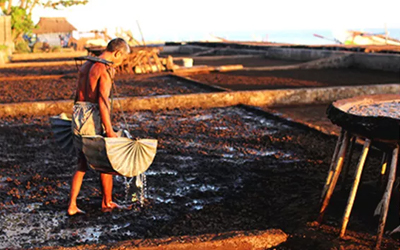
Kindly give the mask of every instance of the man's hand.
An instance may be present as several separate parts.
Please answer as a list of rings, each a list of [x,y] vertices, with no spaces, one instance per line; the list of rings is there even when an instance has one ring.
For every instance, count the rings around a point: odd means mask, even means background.
[[[108,132],[106,133],[106,137],[115,138],[119,136],[113,131]]]

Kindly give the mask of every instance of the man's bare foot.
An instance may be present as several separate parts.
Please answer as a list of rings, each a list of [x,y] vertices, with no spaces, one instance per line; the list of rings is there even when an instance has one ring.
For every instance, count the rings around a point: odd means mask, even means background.
[[[112,210],[117,209],[129,209],[129,207],[119,205],[116,203],[112,202],[110,203],[106,206],[102,206],[102,212],[112,212]]]
[[[67,212],[69,216],[72,216],[78,214],[85,214],[85,213],[84,211],[79,209],[80,208],[74,207],[76,208],[69,208]]]

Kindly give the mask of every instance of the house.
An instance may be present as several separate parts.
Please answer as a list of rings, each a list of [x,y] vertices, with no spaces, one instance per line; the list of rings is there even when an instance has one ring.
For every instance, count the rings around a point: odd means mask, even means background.
[[[72,32],[76,30],[74,26],[68,22],[66,18],[62,17],[41,17],[37,25],[37,28],[32,31],[36,35],[39,42],[47,42],[51,46],[61,46],[63,47],[67,45],[69,39],[72,35]]]

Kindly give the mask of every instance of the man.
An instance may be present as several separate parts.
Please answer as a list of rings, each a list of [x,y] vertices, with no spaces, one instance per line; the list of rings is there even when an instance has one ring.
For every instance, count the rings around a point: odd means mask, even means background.
[[[74,135],[74,144],[78,151],[78,167],[73,177],[72,181],[68,214],[71,215],[84,212],[78,208],[76,202],[84,176],[88,168],[87,162],[82,150],[82,143],[80,139],[80,135],[92,135],[103,134],[103,127],[106,137],[118,137],[111,126],[110,107],[110,103],[109,98],[115,69],[103,63],[99,62],[87,61],[80,67],[72,121],[72,128]],[[130,51],[128,44],[122,38],[116,38],[109,42],[105,51],[98,57],[107,61],[113,62],[112,66],[115,67],[119,66]],[[103,195],[102,204],[102,212],[108,212],[119,206],[112,201],[113,176],[109,174],[101,173],[100,175]]]

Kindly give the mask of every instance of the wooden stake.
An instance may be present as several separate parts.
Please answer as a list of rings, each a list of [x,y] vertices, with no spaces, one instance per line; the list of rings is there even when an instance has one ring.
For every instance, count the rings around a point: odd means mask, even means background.
[[[346,154],[347,148],[349,141],[349,136],[347,131],[345,131],[343,138],[341,147],[338,156],[339,157],[333,174],[332,180],[330,184],[323,202],[320,211],[318,219],[318,223],[321,223],[325,212],[336,185],[339,176],[342,169],[344,159]]]
[[[358,163],[357,170],[355,174],[355,178],[352,189],[350,195],[348,199],[347,206],[343,217],[342,226],[340,234],[340,237],[343,237],[345,233],[349,219],[354,202],[358,188],[362,172],[368,153],[371,144],[371,140],[370,139],[366,139],[364,145],[363,151]]]
[[[337,141],[334,152],[334,154],[333,154],[330,166],[326,180],[326,182],[321,195],[320,202],[321,204],[324,199],[327,191],[331,183],[332,178],[334,170],[334,167],[337,161],[338,154],[340,146],[342,143],[344,132],[345,132],[344,129],[342,129]]]
[[[388,181],[385,192],[383,198],[383,202],[381,214],[379,224],[375,249],[380,249],[382,238],[384,231],[386,221],[389,205],[391,194],[393,187],[394,182],[396,175],[396,171],[399,153],[399,146],[398,144],[394,150],[393,150],[389,176],[388,177]]]

